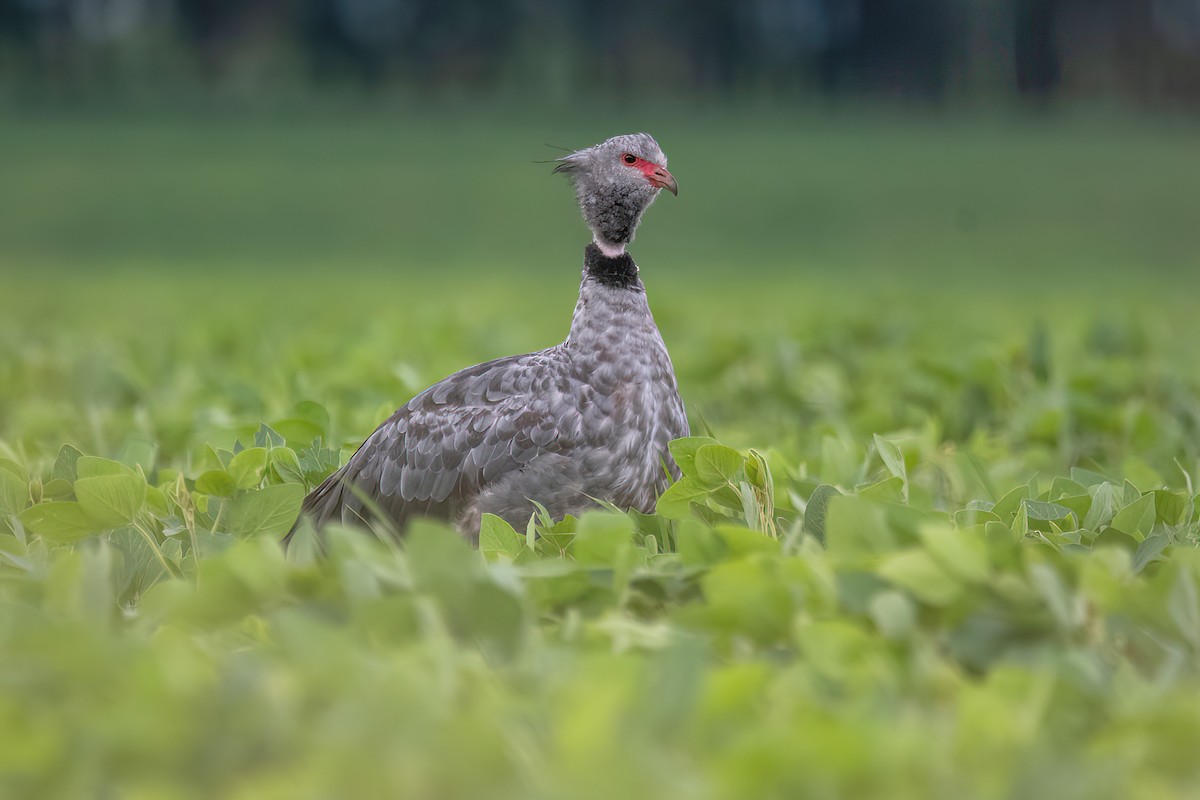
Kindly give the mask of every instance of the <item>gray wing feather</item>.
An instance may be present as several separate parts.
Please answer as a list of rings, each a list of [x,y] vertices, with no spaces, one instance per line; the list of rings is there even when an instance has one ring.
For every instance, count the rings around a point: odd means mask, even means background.
[[[333,519],[367,521],[371,514],[351,484],[401,526],[414,513],[455,519],[478,492],[481,486],[525,465],[544,452],[556,452],[567,445],[563,421],[571,412],[561,400],[555,406],[553,387],[560,379],[551,350],[535,354],[498,359],[458,372],[422,392],[389,418],[370,436],[343,467],[328,478],[305,499],[302,510],[318,525]]]

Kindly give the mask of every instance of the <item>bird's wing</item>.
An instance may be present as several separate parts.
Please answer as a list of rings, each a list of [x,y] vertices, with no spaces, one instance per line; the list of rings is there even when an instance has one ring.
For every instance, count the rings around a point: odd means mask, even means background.
[[[541,453],[561,451],[572,440],[571,404],[565,401],[564,371],[559,369],[553,349],[542,353],[498,359],[458,372],[424,391],[395,413],[371,435],[345,465],[305,498],[304,511],[318,524],[333,518],[370,520],[372,504],[400,524],[413,514],[454,518],[481,487],[526,464]]]

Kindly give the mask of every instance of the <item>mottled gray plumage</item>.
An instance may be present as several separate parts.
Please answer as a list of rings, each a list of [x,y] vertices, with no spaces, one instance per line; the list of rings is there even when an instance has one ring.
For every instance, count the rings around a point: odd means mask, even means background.
[[[647,179],[648,168],[610,170],[600,161],[608,152],[615,161],[636,147],[636,155],[659,166],[674,189],[659,146],[645,133],[610,140],[564,159],[577,189],[581,205],[598,242],[587,245],[583,277],[569,335],[563,343],[537,353],[499,359],[462,370],[417,395],[377,429],[348,461],[304,500],[303,512],[317,525],[330,520],[369,521],[373,514],[364,498],[401,527],[414,515],[449,519],[470,540],[477,541],[481,514],[491,512],[522,529],[539,501],[555,518],[580,513],[600,499],[648,513],[678,469],[668,453],[667,442],[689,433],[669,356],[654,321],[635,265],[627,254],[608,256],[601,251],[620,243],[606,220],[617,220],[630,241],[640,215],[660,190]]]

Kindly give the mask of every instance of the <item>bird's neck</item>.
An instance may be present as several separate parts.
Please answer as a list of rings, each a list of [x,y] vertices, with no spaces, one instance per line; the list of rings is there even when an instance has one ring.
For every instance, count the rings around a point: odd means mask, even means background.
[[[627,289],[642,291],[638,268],[632,257],[621,248],[614,254],[606,251],[610,248],[603,248],[594,242],[585,247],[584,262],[584,280],[590,279],[601,285],[618,289]]]
[[[625,254],[625,244],[608,244],[598,236],[592,242],[602,255],[608,258],[617,258]]]
[[[597,358],[608,363],[605,374],[611,378],[620,377],[626,368],[639,364],[651,354],[665,352],[648,305],[645,289],[638,276],[638,268],[627,253],[613,259],[603,256],[594,244],[589,244],[585,252],[583,276],[566,346],[584,358]]]

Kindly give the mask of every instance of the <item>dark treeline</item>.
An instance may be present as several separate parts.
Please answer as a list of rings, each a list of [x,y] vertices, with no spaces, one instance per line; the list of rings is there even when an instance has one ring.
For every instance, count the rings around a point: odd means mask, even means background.
[[[191,82],[202,86],[355,85],[370,88],[401,86],[417,90],[522,91],[558,94],[687,91],[706,93],[754,92],[768,96],[855,95],[938,100],[1009,95],[1028,99],[1118,97],[1145,104],[1200,105],[1200,0],[665,0],[653,3],[630,0],[101,0],[0,0],[0,83],[10,90],[65,94],[107,90],[170,88]]]

